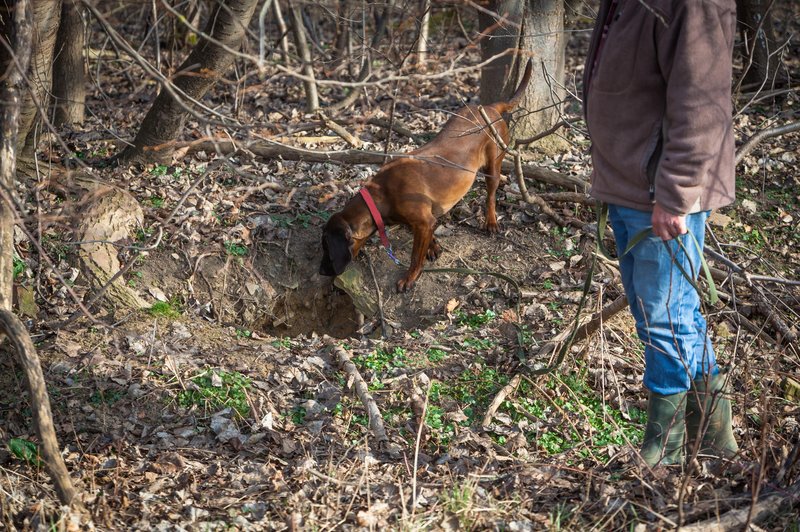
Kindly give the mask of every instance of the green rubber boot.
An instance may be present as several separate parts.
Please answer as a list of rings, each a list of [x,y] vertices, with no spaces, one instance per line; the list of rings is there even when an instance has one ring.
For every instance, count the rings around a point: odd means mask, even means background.
[[[651,392],[649,397],[647,415],[648,416],[641,453],[642,458],[648,466],[680,464],[683,462],[684,438],[686,430],[685,425],[686,398],[687,392],[669,395],[662,395]]]
[[[699,453],[719,457],[730,458],[736,455],[739,449],[732,431],[732,411],[730,399],[724,395],[725,376],[721,374],[709,376],[707,381],[702,377],[694,380],[687,399],[686,422],[688,436],[687,449],[691,453],[698,438],[703,437]]]

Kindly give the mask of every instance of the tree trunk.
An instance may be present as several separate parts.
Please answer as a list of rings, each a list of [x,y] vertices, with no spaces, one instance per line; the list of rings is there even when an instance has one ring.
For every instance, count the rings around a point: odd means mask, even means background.
[[[86,90],[85,84],[86,76],[84,54],[85,35],[81,11],[78,5],[78,0],[63,0],[61,19],[57,36],[55,58],[53,68],[53,93],[54,113],[53,124],[57,126],[83,123],[84,117]]]
[[[306,36],[302,18],[301,8],[293,4],[290,0],[288,6],[292,20],[292,30],[298,55],[303,63],[302,72],[307,79],[303,81],[306,94],[306,112],[311,113],[316,112],[319,108],[319,102],[317,89],[315,81],[311,55]]]
[[[419,37],[417,42],[416,51],[417,52],[416,63],[418,70],[423,71],[425,70],[428,57],[428,43],[430,31],[430,22],[432,5],[430,0],[421,0],[420,5],[422,12],[420,19]]]
[[[14,204],[13,199],[15,187],[16,159],[18,148],[20,110],[22,105],[23,74],[29,64],[31,56],[32,29],[31,8],[27,1],[20,0],[15,7],[0,3],[0,24],[2,24],[2,38],[13,47],[13,57],[5,46],[0,47],[0,71],[3,75],[3,80],[0,86],[0,100],[3,104],[0,108],[0,310],[11,310],[13,296]]]
[[[0,336],[7,336],[15,348],[19,363],[26,377],[33,420],[39,438],[45,465],[52,476],[56,492],[61,503],[67,505],[72,503],[76,493],[61,455],[52,419],[49,399],[40,363],[32,342],[23,324],[10,312],[12,304],[14,207],[11,199],[14,191],[16,156],[18,140],[23,74],[28,68],[31,57],[32,32],[33,25],[32,10],[28,0],[17,0],[11,7],[6,3],[0,4],[0,25],[4,41],[13,47],[13,58],[4,45],[0,54],[0,68],[4,78],[0,88],[0,100],[4,104],[0,110],[0,211]]]
[[[240,46],[247,26],[252,18],[258,0],[232,0],[225,2],[219,1],[211,14],[204,31],[212,39],[202,38],[179,68],[171,83],[179,96],[183,92],[189,99],[201,99],[207,91],[234,63],[234,55],[227,51],[225,47],[234,49]],[[120,160],[127,163],[135,160],[159,162],[170,162],[176,139],[182,131],[189,113],[184,106],[192,106],[186,98],[179,102],[170,90],[163,87],[142,123],[132,146],[127,147],[120,155]]]
[[[780,73],[781,57],[777,52],[779,45],[775,39],[773,26],[772,11],[774,0],[737,0],[737,17],[743,44],[742,49],[744,68],[744,77],[741,84],[746,90],[763,89],[772,89],[786,81],[785,76]]]
[[[37,0],[32,3],[34,25],[33,30],[33,45],[30,68],[28,74],[32,85],[31,90],[25,92],[20,113],[18,146],[21,150],[20,157],[29,161],[33,159],[38,133],[35,126],[39,121],[39,108],[46,105],[49,101],[52,82],[52,68],[54,52],[61,11],[61,0]]]
[[[479,25],[484,38],[481,42],[482,56],[484,61],[504,52],[510,52],[483,67],[481,74],[480,101],[485,105],[501,100],[506,100],[512,95],[522,77],[528,54],[534,59],[535,66],[531,80],[520,106],[527,111],[519,114],[512,132],[512,138],[528,138],[548,129],[559,119],[560,102],[564,97],[563,81],[565,64],[564,9],[563,0],[492,0],[487,8],[495,14],[479,12]],[[509,53],[515,49],[522,50],[526,55],[514,55]]]

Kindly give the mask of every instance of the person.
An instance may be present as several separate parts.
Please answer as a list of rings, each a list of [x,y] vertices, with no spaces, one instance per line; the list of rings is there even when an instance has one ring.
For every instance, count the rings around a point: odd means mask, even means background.
[[[701,309],[700,296],[685,275],[698,277],[706,221],[709,211],[733,203],[735,191],[731,85],[733,45],[736,19],[735,0],[602,0],[583,75],[584,112],[592,144],[591,196],[609,205],[609,218],[620,255],[620,273],[639,337],[645,346],[644,386],[649,390],[646,427],[640,456],[648,466],[683,463],[685,438],[688,450],[699,440],[700,452],[730,458],[739,451],[731,426],[731,402],[724,394],[725,375],[720,373]],[[632,239],[651,226],[651,233],[623,254]]]

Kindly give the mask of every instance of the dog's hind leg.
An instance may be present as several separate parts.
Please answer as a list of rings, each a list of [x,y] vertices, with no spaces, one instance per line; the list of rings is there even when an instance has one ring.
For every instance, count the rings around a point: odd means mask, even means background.
[[[501,178],[501,166],[503,153],[497,145],[491,144],[487,149],[487,156],[488,162],[485,169],[485,177],[487,193],[485,215],[485,228],[489,233],[494,234],[499,231],[499,226],[496,215],[496,192],[499,186]]]

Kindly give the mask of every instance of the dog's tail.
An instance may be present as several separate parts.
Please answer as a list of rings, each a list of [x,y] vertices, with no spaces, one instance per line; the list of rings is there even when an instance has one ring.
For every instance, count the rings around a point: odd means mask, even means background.
[[[515,108],[519,104],[523,97],[531,77],[532,69],[532,60],[529,59],[519,85],[515,92],[507,102],[499,104],[501,108],[497,110],[501,113],[505,113]]]

